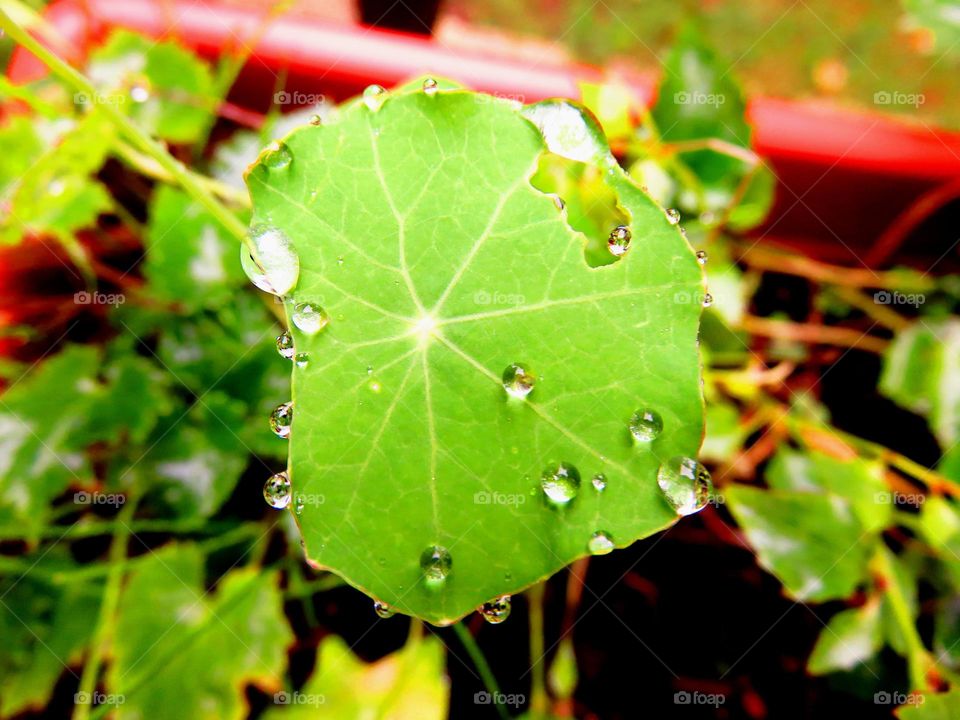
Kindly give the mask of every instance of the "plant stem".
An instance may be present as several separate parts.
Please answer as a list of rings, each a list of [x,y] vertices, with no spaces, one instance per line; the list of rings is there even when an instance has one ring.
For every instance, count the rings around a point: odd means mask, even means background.
[[[529,620],[529,652],[532,669],[530,714],[533,720],[546,716],[549,706],[549,699],[546,688],[545,673],[544,612],[544,583],[540,582],[530,587],[527,593]]]
[[[462,644],[467,651],[480,675],[488,693],[494,697],[494,706],[502,720],[509,720],[509,714],[502,703],[496,701],[501,695],[500,689],[495,677],[486,659],[473,636],[463,622],[459,622],[452,626]]]
[[[87,697],[89,701],[76,703],[73,715],[73,720],[89,720],[93,699],[104,658],[107,653],[118,605],[131,531],[129,523],[133,516],[137,503],[137,498],[128,501],[120,511],[117,525],[109,551],[109,560],[110,566],[97,621],[89,651],[81,675],[78,691],[78,695]]]
[[[757,335],[812,344],[825,344],[859,349],[876,353],[884,352],[888,344],[886,340],[849,328],[828,326],[811,323],[797,323],[747,315],[742,318],[740,326],[744,331]]]
[[[163,146],[148,135],[112,104],[102,104],[97,108],[108,117],[124,137],[138,150],[156,161],[192,198],[205,207],[222,226],[238,239],[246,240],[246,228],[240,220],[222,205],[203,183],[199,182],[196,177],[183,163],[171,156]],[[74,91],[94,96],[97,90],[88,79],[16,24],[4,10],[0,9],[0,27],[14,40],[34,55]]]

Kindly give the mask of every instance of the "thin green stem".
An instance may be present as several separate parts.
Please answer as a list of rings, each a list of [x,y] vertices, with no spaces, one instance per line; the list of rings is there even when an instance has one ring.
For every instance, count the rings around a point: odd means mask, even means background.
[[[97,106],[111,121],[122,135],[138,150],[153,159],[196,201],[205,207],[222,226],[238,239],[246,240],[246,228],[243,223],[220,203],[209,189],[182,163],[169,154],[165,148],[136,125],[119,108],[108,103]],[[95,96],[97,90],[88,79],[16,24],[4,10],[0,9],[0,27],[14,40],[34,55],[42,62],[73,91]]]
[[[81,675],[78,691],[79,696],[88,698],[88,702],[78,702],[75,706],[73,720],[89,720],[94,695],[104,658],[108,652],[114,620],[118,607],[131,530],[128,523],[132,519],[137,503],[137,498],[128,501],[118,514],[118,521],[109,552],[110,567],[105,586],[99,613],[90,648]]]
[[[529,620],[529,650],[532,672],[530,714],[534,720],[546,716],[549,706],[549,698],[546,688],[545,665],[544,620],[544,583],[538,583],[529,588],[527,592]]]
[[[455,623],[453,628],[479,673],[488,693],[493,696],[494,706],[502,720],[509,720],[509,714],[502,702],[496,702],[502,695],[499,686],[487,660],[473,636],[463,622]]]

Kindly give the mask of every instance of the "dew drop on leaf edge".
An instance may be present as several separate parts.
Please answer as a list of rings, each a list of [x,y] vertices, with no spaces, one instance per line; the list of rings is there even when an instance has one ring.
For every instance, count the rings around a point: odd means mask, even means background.
[[[604,531],[598,531],[593,533],[587,545],[588,551],[594,555],[604,555],[609,553],[616,548],[609,534]]]
[[[701,265],[705,265],[708,260],[708,255],[706,251],[702,250],[698,250],[696,253],[696,257],[698,261]]]
[[[309,364],[309,357],[308,353],[304,352],[299,352],[294,357],[294,362],[298,368],[306,368]]]
[[[277,350],[281,357],[288,359],[293,358],[295,353],[293,339],[291,335],[288,331],[285,331],[276,338],[276,344]]]
[[[433,545],[426,548],[421,554],[419,562],[426,583],[431,586],[437,586],[445,582],[452,569],[452,556],[446,548],[438,545]]]
[[[374,610],[378,617],[385,619],[389,618],[395,615],[396,611],[387,604],[378,600],[374,600]]]
[[[632,416],[629,423],[630,432],[634,439],[639,442],[650,442],[657,438],[663,429],[663,422],[661,416],[654,410],[647,408],[636,410]]]
[[[292,153],[285,143],[278,141],[274,141],[267,146],[267,152],[263,159],[263,164],[271,171],[282,170],[288,168],[293,161],[293,157]]]
[[[680,220],[680,213],[677,209],[673,208],[665,209],[665,214],[669,223],[672,225],[676,225]]]
[[[280,438],[287,438],[290,434],[293,415],[293,402],[286,402],[276,407],[270,416],[269,420],[272,431]]]
[[[291,498],[291,484],[286,473],[281,472],[273,475],[265,482],[263,489],[263,495],[268,505],[276,509],[284,509],[290,504]]]
[[[313,335],[319,332],[325,328],[329,321],[329,316],[323,308],[313,303],[306,302],[295,305],[291,318],[294,325],[306,334]]]
[[[703,296],[702,305],[704,308],[708,308],[712,306],[714,301],[713,296],[709,293],[707,293]]]
[[[296,284],[299,277],[300,261],[289,238],[280,230],[268,225],[261,224],[251,227],[248,236],[250,245],[255,249],[255,257],[245,244],[241,244],[240,250],[241,264],[250,281],[258,288],[273,295],[282,296],[291,290]]]
[[[437,94],[439,87],[437,81],[434,79],[429,77],[424,79],[422,87],[424,93],[429,96],[433,96]]]
[[[700,463],[692,458],[678,455],[661,464],[657,474],[657,482],[667,501],[678,515],[684,516],[700,511],[708,504],[712,490],[712,483],[709,471]]]
[[[482,604],[478,609],[481,616],[490,624],[499,624],[505,621],[510,615],[512,601],[510,595],[502,595]]]
[[[366,87],[362,94],[363,101],[367,108],[372,112],[376,112],[382,107],[386,94],[386,90],[380,85],[373,84]]]
[[[541,489],[549,502],[557,506],[565,506],[575,498],[579,490],[581,480],[579,472],[572,464],[561,462],[544,469],[541,479]]]
[[[611,254],[617,257],[624,255],[628,250],[630,246],[632,238],[632,234],[629,228],[625,226],[617,226],[610,232],[608,240],[608,249]]]
[[[519,399],[523,399],[533,390],[536,383],[536,378],[534,374],[527,369],[524,365],[517,363],[511,363],[504,371],[502,375],[502,384],[507,394],[511,397]]]

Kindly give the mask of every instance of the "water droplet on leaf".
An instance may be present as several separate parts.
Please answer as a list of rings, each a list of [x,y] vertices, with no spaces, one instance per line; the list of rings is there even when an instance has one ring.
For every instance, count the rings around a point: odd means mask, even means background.
[[[663,428],[663,422],[661,416],[656,411],[649,409],[639,409],[632,416],[629,423],[629,427],[631,434],[637,441],[644,442],[649,442],[655,439],[659,435]]]
[[[489,624],[499,624],[505,621],[509,617],[511,610],[511,596],[507,595],[503,595],[484,603],[477,610]]]
[[[610,536],[605,531],[596,531],[591,537],[587,545],[589,552],[594,555],[604,555],[609,553],[616,548]]]
[[[541,487],[548,500],[553,504],[562,506],[567,504],[575,498],[580,486],[580,475],[578,471],[573,465],[562,462],[544,470],[541,479]]]
[[[386,603],[376,600],[374,602],[374,611],[380,618],[385,619],[392,617],[397,612]]]
[[[706,251],[702,250],[698,250],[696,253],[696,257],[698,261],[701,265],[705,265],[708,260],[708,255]]]
[[[702,509],[708,504],[712,488],[710,474],[702,464],[689,457],[679,456],[661,464],[657,474],[657,482],[667,501],[679,515],[689,515]]]
[[[665,210],[665,214],[669,223],[672,225],[676,225],[680,220],[680,213],[676,208],[670,208]]]
[[[618,226],[611,231],[608,240],[608,248],[610,253],[618,257],[624,255],[630,247],[632,236],[630,229],[625,226]]]
[[[425,549],[420,556],[420,567],[423,572],[425,581],[429,585],[437,586],[445,582],[451,571],[452,567],[452,558],[448,550],[442,546],[434,545]]]
[[[314,114],[309,118],[309,123],[314,126],[318,126],[322,124],[322,119],[320,115]]]
[[[436,95],[439,89],[437,81],[434,79],[429,77],[424,79],[423,84],[423,90],[426,95],[431,96]]]
[[[504,371],[502,377],[503,386],[509,396],[520,399],[525,398],[534,388],[536,381],[536,377],[523,365],[514,363],[508,366]]]
[[[329,317],[323,308],[313,303],[300,303],[295,306],[292,316],[292,320],[295,326],[306,334],[311,335],[318,333],[329,323]]]
[[[602,473],[596,473],[591,480],[591,484],[597,492],[602,492],[606,489],[607,485],[607,480],[606,476]]]
[[[294,342],[292,336],[288,331],[285,331],[276,338],[276,346],[279,354],[286,359],[291,359],[294,355]]]
[[[308,366],[309,362],[309,356],[307,352],[297,353],[294,357],[294,361],[297,367],[304,368]]]
[[[712,295],[708,293],[706,293],[703,298],[702,305],[705,309],[711,307],[714,301]]]
[[[273,171],[285,169],[290,166],[293,160],[293,155],[285,143],[278,141],[273,141],[266,148],[267,152],[263,160],[264,165],[270,170]]]
[[[268,505],[276,509],[284,509],[290,504],[291,498],[291,484],[286,473],[281,472],[273,475],[265,483],[263,489],[263,495]]]
[[[286,402],[276,407],[269,419],[271,428],[278,437],[287,438],[290,434],[293,415],[293,402]]]
[[[373,84],[366,87],[362,94],[363,102],[371,112],[376,112],[381,108],[386,97],[386,90],[380,85]]]
[[[300,262],[292,244],[285,234],[278,229],[265,225],[259,225],[250,229],[249,242],[255,250],[255,257],[245,245],[241,245],[241,264],[248,277],[255,286],[264,291],[281,297],[294,287],[299,276]]]

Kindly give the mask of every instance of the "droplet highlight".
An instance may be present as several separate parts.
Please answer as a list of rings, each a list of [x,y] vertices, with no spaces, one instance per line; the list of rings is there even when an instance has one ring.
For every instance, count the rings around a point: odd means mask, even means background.
[[[452,570],[452,556],[446,548],[438,545],[434,545],[425,549],[420,556],[420,566],[426,583],[431,586],[438,586],[444,583]]]
[[[594,555],[604,555],[609,553],[616,548],[609,534],[603,531],[597,531],[592,535],[587,544],[588,551]]]
[[[289,238],[279,229],[266,225],[258,225],[251,228],[248,236],[250,245],[255,249],[253,255],[247,245],[241,245],[241,264],[248,277],[255,286],[264,291],[279,296],[285,295],[295,286],[299,276],[300,261]]]
[[[329,321],[329,316],[323,308],[313,303],[306,302],[295,305],[292,315],[292,320],[295,326],[308,335],[316,334],[325,328]]]
[[[263,495],[268,505],[276,509],[284,509],[291,503],[291,483],[286,473],[281,472],[273,475],[265,482],[263,489]]]
[[[651,442],[663,431],[663,422],[661,416],[656,411],[647,408],[637,410],[631,417],[629,424],[630,433],[637,442]]]
[[[512,602],[510,595],[503,595],[482,604],[477,610],[485,620],[491,624],[499,624],[505,621],[510,615]]]
[[[629,249],[632,238],[632,234],[629,228],[625,226],[617,226],[611,232],[608,239],[608,250],[613,255],[619,257],[625,254]]]
[[[683,516],[691,514],[703,509],[709,501],[712,490],[712,482],[709,472],[701,463],[689,457],[677,456],[661,464],[657,474],[657,482],[667,501],[679,515]]]
[[[515,363],[508,366],[504,371],[502,375],[502,384],[507,394],[511,397],[521,399],[527,397],[534,388],[536,381],[536,376],[523,365]]]
[[[581,479],[578,470],[569,463],[562,462],[544,470],[541,479],[541,488],[548,501],[557,506],[565,506],[575,498],[579,490]]]
[[[270,416],[269,421],[272,430],[279,438],[289,438],[293,416],[293,402],[286,402],[276,407]]]

